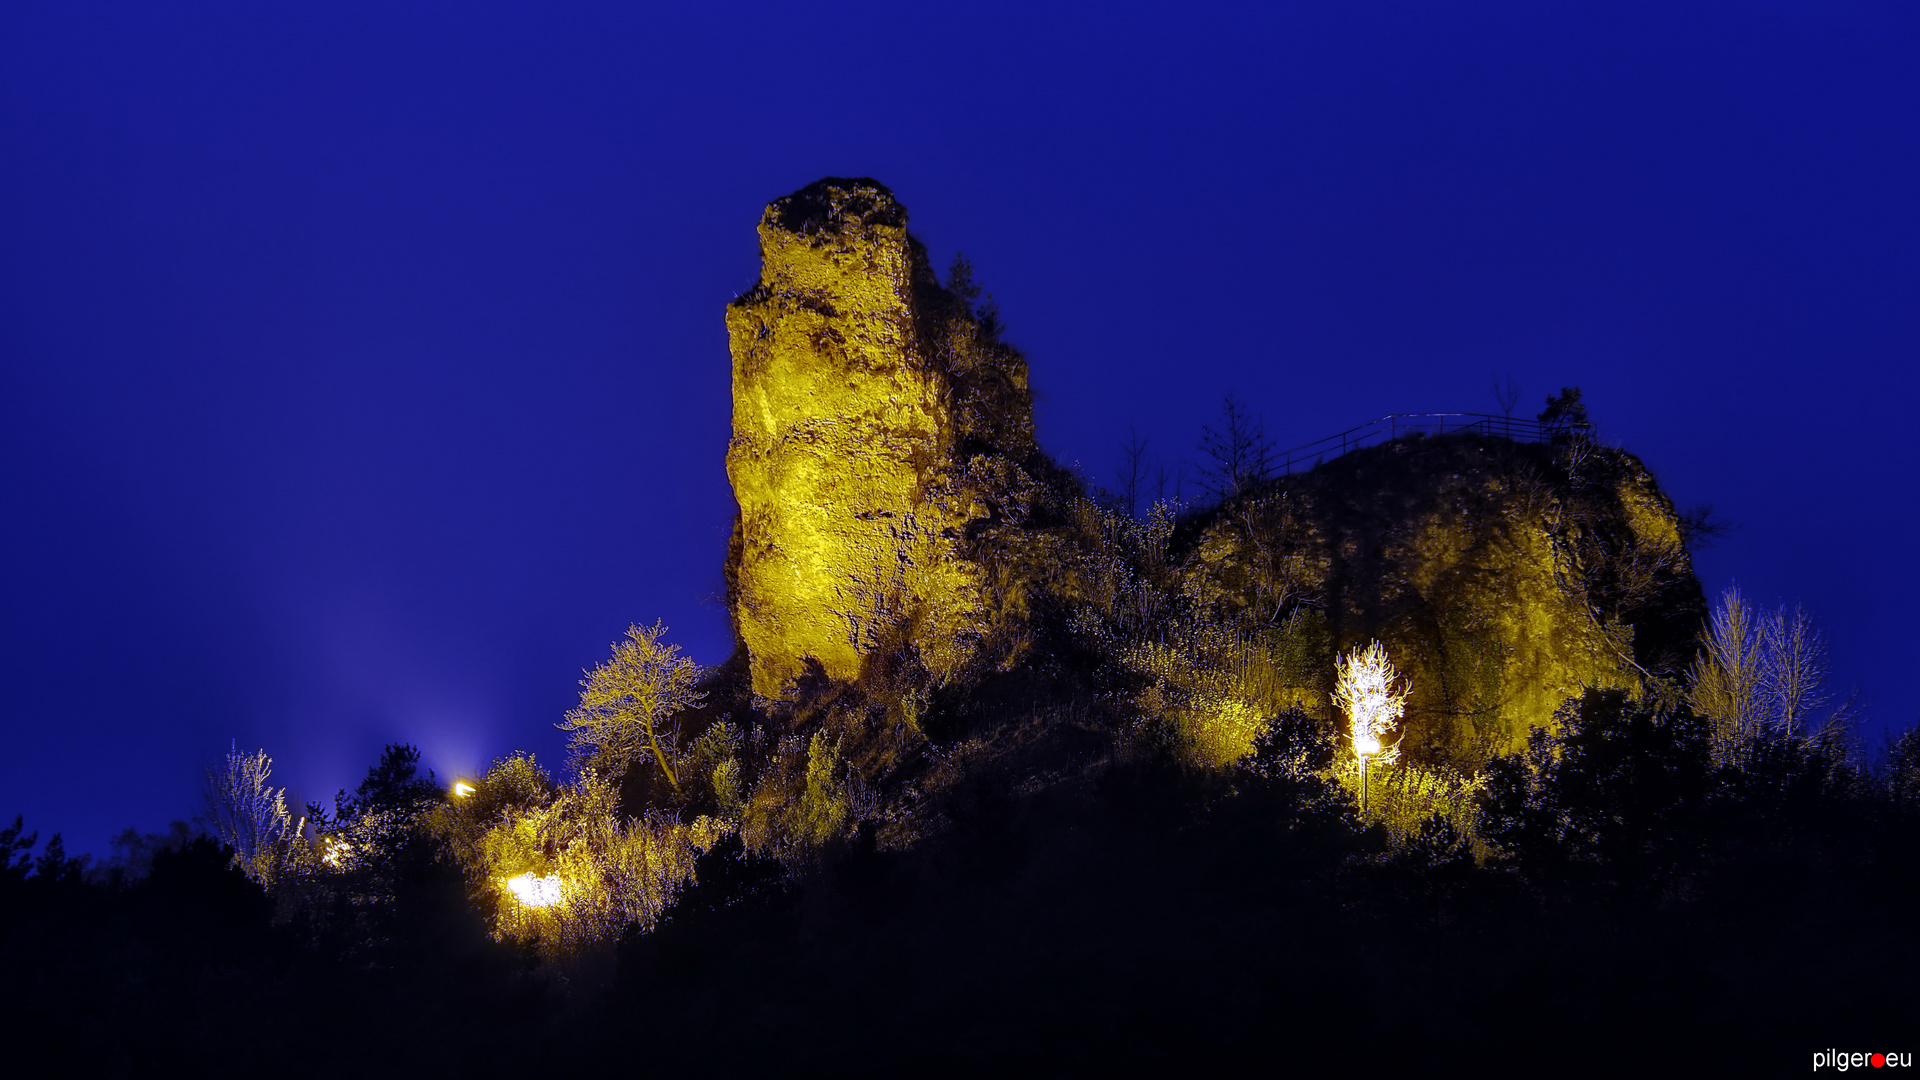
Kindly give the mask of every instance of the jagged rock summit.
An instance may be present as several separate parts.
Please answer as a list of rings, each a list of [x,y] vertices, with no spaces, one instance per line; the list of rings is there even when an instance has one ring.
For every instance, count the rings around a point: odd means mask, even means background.
[[[1263,484],[1201,511],[1160,506],[1144,522],[1104,504],[1036,448],[1025,358],[998,339],[998,321],[960,261],[943,286],[892,193],[872,179],[826,178],[768,205],[758,226],[763,262],[759,283],[728,306],[735,425],[726,463],[740,509],[727,564],[730,609],[756,705],[813,701],[809,686],[854,686],[835,722],[844,728],[995,742],[967,724],[1060,714],[1043,696],[1096,704],[1103,739],[1151,729],[1172,737],[1193,759],[1220,766],[1242,758],[1273,717],[1294,708],[1329,723],[1335,657],[1378,638],[1413,684],[1401,741],[1411,760],[1477,770],[1490,755],[1513,751],[1586,686],[1666,693],[1682,679],[1704,608],[1679,516],[1638,459],[1570,430],[1528,441],[1466,432],[1396,439]],[[893,768],[900,746],[851,739],[849,753]]]
[[[1025,361],[974,313],[970,297],[946,290],[929,267],[925,248],[907,232],[907,212],[886,187],[871,179],[829,177],[769,204],[758,226],[763,266],[758,284],[727,307],[735,417],[726,465],[740,510],[726,567],[736,636],[748,655],[753,693],[766,701],[792,700],[810,669],[836,681],[859,681],[879,665],[910,665],[936,675],[959,668],[975,652],[994,621],[995,598],[971,528],[995,514],[983,478],[1001,476],[1034,451]]]

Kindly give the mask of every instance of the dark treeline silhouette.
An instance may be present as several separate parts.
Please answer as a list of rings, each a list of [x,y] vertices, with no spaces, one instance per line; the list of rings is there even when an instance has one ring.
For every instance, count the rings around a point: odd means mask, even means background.
[[[963,1073],[1003,1065],[1066,1075],[1260,1061],[1299,1068],[1351,1063],[1521,1073],[1553,1061],[1577,1074],[1662,1063],[1783,1072],[1818,1048],[1880,1042],[1910,1031],[1919,1001],[1912,913],[1920,819],[1911,732],[1878,776],[1813,743],[1762,739],[1735,765],[1715,766],[1709,725],[1688,711],[1592,690],[1562,710],[1560,731],[1490,765],[1477,825],[1491,856],[1477,863],[1457,822],[1434,817],[1403,845],[1362,824],[1348,790],[1321,777],[1336,752],[1331,730],[1302,713],[1276,717],[1251,756],[1227,772],[1191,770],[1169,755],[1138,754],[1083,789],[1049,788],[1028,796],[985,782],[954,803],[949,833],[907,851],[877,851],[872,828],[830,845],[802,872],[725,841],[702,857],[696,879],[654,930],[556,964],[490,938],[457,870],[426,829],[402,830],[354,876],[322,894],[262,891],[206,836],[157,850],[145,875],[88,876],[57,850],[30,861],[17,823],[0,883],[0,1011],[16,1045],[58,1047],[71,1071],[104,1075],[394,1075],[435,1072],[554,1075],[578,1067],[693,1067],[712,1074],[776,1061],[823,1073]],[[430,799],[403,748],[391,748],[348,803],[397,807]]]

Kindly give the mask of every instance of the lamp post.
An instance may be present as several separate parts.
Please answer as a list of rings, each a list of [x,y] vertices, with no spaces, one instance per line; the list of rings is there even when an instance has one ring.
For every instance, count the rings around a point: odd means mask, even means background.
[[[1361,765],[1363,788],[1362,811],[1366,810],[1368,802],[1368,787],[1370,758],[1379,752],[1380,746],[1378,739],[1371,731],[1364,731],[1356,736],[1354,743],[1355,752]]]

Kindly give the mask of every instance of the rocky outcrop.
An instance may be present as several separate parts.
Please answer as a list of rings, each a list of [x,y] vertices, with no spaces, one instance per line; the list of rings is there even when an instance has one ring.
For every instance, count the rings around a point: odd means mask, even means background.
[[[874,180],[828,178],[769,204],[760,222],[761,280],[726,310],[733,366],[734,431],[726,463],[740,509],[727,566],[730,611],[759,702],[794,702],[813,679],[862,687],[868,704],[893,702],[909,720],[911,699],[936,683],[977,685],[994,667],[1011,677],[1038,635],[1051,635],[1047,656],[1078,655],[1089,693],[1117,702],[1130,693],[1140,713],[1203,731],[1228,730],[1201,756],[1226,762],[1244,751],[1263,718],[1296,704],[1325,716],[1335,654],[1378,637],[1413,684],[1402,744],[1413,758],[1476,767],[1491,754],[1513,750],[1585,686],[1651,689],[1683,673],[1704,608],[1674,509],[1637,458],[1581,438],[1532,445],[1466,434],[1404,439],[1354,452],[1178,524],[1163,514],[1144,527],[1099,508],[1034,446],[1025,360],[997,339],[997,320],[959,269],[943,287],[893,195]]]
[[[907,666],[936,676],[964,665],[990,633],[1005,598],[978,550],[977,535],[998,513],[995,489],[1016,486],[1008,478],[1034,450],[1025,362],[977,317],[968,297],[943,288],[907,227],[906,211],[887,188],[870,179],[826,178],[768,205],[760,223],[761,280],[727,307],[735,413],[726,466],[740,510],[726,571],[735,632],[748,657],[754,694],[764,700],[791,700],[810,670],[836,681],[859,681],[879,665]]]
[[[1661,679],[1677,680],[1690,656],[1704,606],[1674,508],[1642,464],[1628,453],[1587,442],[1533,445],[1468,435],[1401,440],[1353,453],[1218,509],[1205,521],[1184,561],[1185,590],[1211,622],[1274,626],[1267,634],[1275,652],[1300,651],[1289,638],[1310,630],[1316,648],[1338,651],[1378,638],[1411,684],[1404,748],[1416,759],[1476,768],[1488,755],[1517,749],[1532,728],[1551,726],[1555,709],[1586,686],[1644,689]],[[1275,696],[1324,710],[1331,655],[1317,664],[1292,666],[1303,685],[1279,687]]]

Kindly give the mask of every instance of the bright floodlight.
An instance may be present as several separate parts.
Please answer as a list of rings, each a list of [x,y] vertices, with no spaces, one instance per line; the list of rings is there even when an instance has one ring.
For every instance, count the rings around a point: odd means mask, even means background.
[[[561,880],[556,874],[537,878],[531,871],[505,881],[506,886],[521,903],[530,907],[544,907],[556,904],[561,900]]]
[[[453,786],[453,794],[457,797],[463,798],[472,796],[476,790],[473,786],[463,781],[456,781]]]
[[[1379,752],[1380,746],[1378,738],[1370,732],[1362,732],[1354,737],[1354,748],[1357,755],[1363,759],[1370,758]]]

